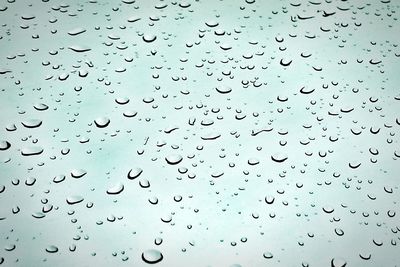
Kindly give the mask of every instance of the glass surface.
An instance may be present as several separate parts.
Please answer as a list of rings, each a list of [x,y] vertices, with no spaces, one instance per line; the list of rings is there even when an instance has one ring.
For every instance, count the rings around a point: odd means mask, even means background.
[[[400,266],[400,71],[399,24],[400,0],[355,1],[323,0],[300,1],[225,0],[161,1],[131,0],[114,1],[2,0],[0,7],[0,265],[5,266],[186,266],[319,266],[385,266]]]

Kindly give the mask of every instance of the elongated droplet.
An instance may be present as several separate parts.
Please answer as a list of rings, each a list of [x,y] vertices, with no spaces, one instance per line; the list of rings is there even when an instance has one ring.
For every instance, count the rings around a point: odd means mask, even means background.
[[[67,197],[66,202],[70,205],[78,204],[79,203],[83,201],[84,199],[83,197],[78,195],[73,195],[75,196],[71,196]]]
[[[118,183],[107,190],[107,194],[109,194],[113,195],[121,193],[124,189],[124,185],[122,183]]]

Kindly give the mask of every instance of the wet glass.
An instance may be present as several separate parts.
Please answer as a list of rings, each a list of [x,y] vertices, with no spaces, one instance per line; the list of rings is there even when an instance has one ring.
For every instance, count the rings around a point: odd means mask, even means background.
[[[400,266],[400,176],[400,73],[399,22],[400,2],[396,0],[359,1],[319,0],[304,1],[220,0],[165,1],[121,0],[113,1],[3,0],[0,7],[0,266],[21,266],[235,266]]]

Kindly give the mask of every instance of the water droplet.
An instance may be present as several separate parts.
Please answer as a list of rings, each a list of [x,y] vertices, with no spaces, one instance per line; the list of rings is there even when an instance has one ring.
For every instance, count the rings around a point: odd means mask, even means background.
[[[344,267],[348,264],[347,263],[344,259],[340,258],[333,258],[331,261],[331,267]]]
[[[54,183],[59,183],[65,180],[66,176],[64,175],[58,175],[54,177],[53,180]]]
[[[158,204],[158,198],[154,196],[148,199],[148,200],[151,204],[155,205]]]
[[[157,37],[155,35],[149,34],[147,34],[142,37],[143,41],[148,42],[146,43],[150,43],[156,40]]]
[[[111,187],[107,190],[107,194],[113,194],[113,195],[121,193],[124,189],[124,185],[121,183],[117,183],[117,184]]]
[[[22,125],[27,128],[36,128],[41,126],[42,125],[42,121],[37,119],[29,119],[31,120],[26,120],[21,122]]]
[[[231,92],[232,92],[232,88],[228,86],[224,85],[216,87],[216,91],[222,94],[227,94]]]
[[[32,217],[39,219],[46,217],[45,216],[45,214],[41,212],[34,212],[33,214],[32,212]]]
[[[77,178],[81,178],[87,174],[87,171],[83,169],[73,169],[71,172],[71,177],[79,179]]]
[[[147,179],[143,179],[139,181],[139,185],[143,188],[148,188],[150,187],[150,183]]]
[[[259,160],[256,158],[251,158],[248,160],[248,164],[253,166],[259,164]]]
[[[51,253],[57,253],[58,251],[58,247],[54,246],[55,245],[51,245],[46,248],[46,252]]]
[[[36,180],[36,178],[32,177],[30,177],[26,179],[25,183],[27,186],[31,186],[35,184]]]
[[[136,16],[132,16],[128,18],[127,21],[131,23],[134,22],[138,21],[142,18]]]
[[[175,154],[171,155],[170,155],[166,157],[165,158],[166,162],[171,165],[175,165],[180,163],[183,159],[181,155]]]
[[[74,36],[81,34],[87,31],[83,28],[79,27],[77,28],[75,28],[69,31],[68,32],[69,35]]]
[[[137,112],[132,110],[128,110],[129,111],[126,111],[122,114],[126,117],[129,118],[135,117],[137,114]]]
[[[8,149],[12,146],[11,145],[8,141],[1,140],[0,143],[0,150],[4,150],[3,151]]]
[[[206,134],[201,137],[201,139],[206,140],[214,140],[218,139],[221,135],[218,133],[212,132],[207,134]]]
[[[324,208],[323,206],[323,211],[326,213],[331,213],[335,210],[333,208],[329,206],[325,206]]]
[[[39,155],[44,151],[42,147],[36,146],[30,146],[32,147],[27,147],[22,149],[21,152],[22,155],[25,156],[30,156]]]
[[[38,103],[34,105],[34,108],[39,111],[44,111],[48,109],[49,108],[46,104],[40,103]]]
[[[107,127],[110,123],[110,119],[109,119],[106,117],[100,117],[94,120],[95,124],[98,128],[103,128]]]
[[[211,21],[207,21],[205,24],[209,27],[215,27],[219,25],[219,23],[213,20],[209,20]]]
[[[339,236],[343,236],[344,235],[344,231],[343,230],[339,228],[335,228],[335,233]]]
[[[66,202],[70,205],[78,204],[79,203],[83,201],[85,199],[81,196],[77,195],[75,195],[67,197]]]
[[[264,258],[269,259],[273,258],[273,254],[270,252],[265,252],[263,255]]]
[[[68,48],[73,51],[76,52],[81,53],[91,51],[91,48],[87,47],[88,46],[78,45],[71,45],[73,46],[69,46]]]
[[[136,167],[134,168],[133,168],[129,171],[127,175],[128,179],[134,179],[138,177],[142,174],[143,170],[141,168],[137,167]]]
[[[288,158],[285,154],[277,153],[273,155],[272,154],[271,159],[274,161],[278,163],[281,163],[287,160]]]
[[[161,252],[157,250],[153,249],[151,249],[144,251],[142,254],[142,260],[147,263],[152,264],[158,263],[159,262],[163,260],[163,256]]]
[[[163,239],[159,237],[157,237],[154,241],[155,245],[161,245],[163,241]]]

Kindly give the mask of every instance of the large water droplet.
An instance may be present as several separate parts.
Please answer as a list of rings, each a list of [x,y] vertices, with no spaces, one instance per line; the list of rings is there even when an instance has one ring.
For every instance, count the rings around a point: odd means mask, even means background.
[[[333,258],[331,261],[331,267],[344,267],[348,264],[347,263],[344,259],[340,258]]]
[[[30,146],[32,147],[27,147],[22,149],[21,152],[22,155],[24,156],[28,156],[39,155],[44,151],[42,147],[36,146]]]
[[[11,144],[7,141],[1,140],[0,143],[0,150],[6,150],[10,148],[11,146]]]
[[[134,179],[138,177],[142,174],[143,170],[141,168],[137,167],[136,167],[134,168],[133,168],[129,171],[127,175],[128,179]]]
[[[51,253],[57,253],[58,251],[58,247],[54,246],[55,245],[51,245],[46,248],[46,252]]]
[[[271,157],[272,160],[278,163],[281,163],[287,160],[288,158],[285,154],[277,153],[275,155],[274,153]]]
[[[81,178],[88,173],[87,172],[87,171],[83,169],[73,169],[71,172],[71,176],[74,178]]]
[[[224,85],[216,87],[217,92],[218,92],[222,94],[226,94],[232,92],[232,88],[228,86]]]
[[[110,119],[106,117],[100,117],[94,120],[95,124],[98,128],[102,128],[107,127],[110,123]]]
[[[83,201],[85,199],[81,196],[77,195],[72,195],[74,196],[70,196],[66,198],[66,202],[71,205],[77,204]]]
[[[157,37],[155,35],[149,34],[147,34],[142,37],[142,38],[145,42],[150,43],[156,40]]]
[[[166,162],[171,165],[175,165],[179,163],[183,160],[182,156],[177,154],[173,154],[171,155],[170,155],[166,157],[165,158]]]
[[[79,27],[77,28],[75,28],[69,31],[68,32],[69,35],[74,36],[81,34],[87,31],[83,28]]]
[[[121,193],[124,189],[124,185],[121,183],[117,183],[117,184],[111,187],[107,190],[107,194],[113,194],[113,195]]]
[[[158,263],[158,262],[162,261],[163,257],[162,253],[159,251],[154,249],[150,249],[145,251],[142,253],[142,260],[147,263],[152,264]]]
[[[27,128],[36,128],[42,125],[42,121],[38,119],[29,119],[31,120],[26,120],[21,122],[22,125]]]

